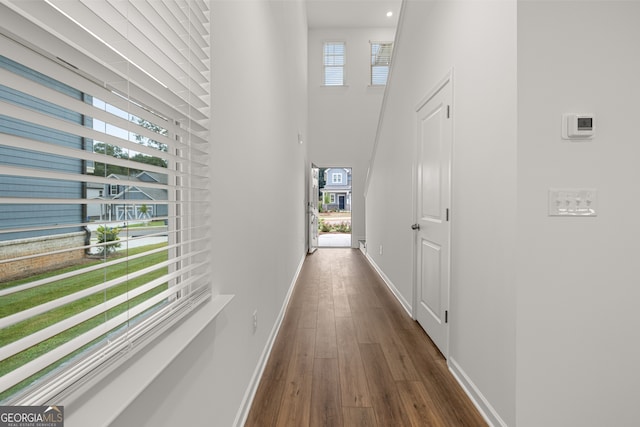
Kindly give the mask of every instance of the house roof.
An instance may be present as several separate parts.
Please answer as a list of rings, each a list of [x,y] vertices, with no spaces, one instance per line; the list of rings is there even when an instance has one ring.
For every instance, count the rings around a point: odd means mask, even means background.
[[[135,199],[131,197],[127,198],[125,194],[134,192],[142,194],[146,196],[147,200],[162,201],[168,201],[168,192],[166,189],[148,188],[141,188],[137,186],[128,186],[125,190],[121,192],[112,199],[115,200],[130,199],[128,200]]]
[[[144,171],[134,175],[129,175],[111,173],[107,178],[115,178],[121,180],[133,181],[146,182],[150,182],[150,180],[145,180],[140,177],[147,176],[153,181],[163,184],[168,184],[168,175],[164,174]]]
[[[130,176],[122,174],[118,174],[112,173],[113,174],[109,174],[107,178],[115,178],[121,180],[136,180],[134,176]]]
[[[351,185],[324,185],[326,186],[319,190],[329,192],[350,192],[351,190]]]
[[[146,175],[148,176],[155,181],[162,184],[168,184],[168,175],[166,174],[157,173],[145,171],[142,172],[135,176],[142,181],[141,176]]]
[[[139,190],[141,191],[149,196],[153,200],[163,201],[167,201],[168,199],[168,191],[165,189],[147,188],[143,188],[145,189]]]
[[[331,171],[344,171],[349,177],[351,174],[351,169],[349,168],[341,168],[335,167],[337,168],[328,168],[324,170],[324,174],[326,177],[330,170]]]

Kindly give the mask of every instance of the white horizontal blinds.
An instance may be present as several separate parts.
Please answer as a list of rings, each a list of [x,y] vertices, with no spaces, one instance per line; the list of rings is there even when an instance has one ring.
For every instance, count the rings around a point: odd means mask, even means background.
[[[380,85],[386,85],[391,62],[393,42],[371,42],[371,85],[375,86]]]
[[[324,78],[323,84],[326,86],[341,86],[345,84],[345,78],[346,50],[344,42],[324,42],[323,54]]]
[[[209,14],[207,1],[106,1],[54,0],[31,2],[3,0],[0,5],[0,403],[43,404],[70,394],[84,382],[98,376],[130,350],[138,348],[210,296],[206,218],[208,214]]]

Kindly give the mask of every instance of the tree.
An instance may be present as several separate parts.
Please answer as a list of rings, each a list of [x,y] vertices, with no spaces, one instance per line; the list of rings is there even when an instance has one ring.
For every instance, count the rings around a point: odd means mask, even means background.
[[[110,145],[100,142],[94,142],[93,147],[93,152],[112,157],[116,159],[129,159],[139,163],[152,165],[165,168],[168,166],[166,160],[156,157],[140,153],[130,156],[121,148],[116,146]],[[144,170],[144,168],[137,168],[133,169],[108,163],[100,163],[96,162],[93,175],[106,177],[113,174],[129,176],[136,175]]]
[[[96,162],[93,174],[97,176],[101,176],[105,177],[111,174],[128,175],[128,169],[122,166],[118,166],[107,163],[102,163]],[[93,149],[94,153],[103,154],[118,159],[126,158],[126,155],[120,147],[99,142],[93,142]]]
[[[137,153],[133,155],[126,150],[118,146],[106,144],[102,142],[93,141],[93,152],[117,159],[128,159],[135,162],[167,168],[168,166],[166,160],[150,155],[141,153]],[[102,163],[96,162],[94,168],[93,175],[105,177],[114,174],[129,176],[136,175],[144,170],[144,168],[128,168],[111,164],[107,162]],[[135,139],[138,144],[152,148],[161,152],[168,152],[168,146],[155,140],[140,134],[135,134]],[[141,118],[134,118],[133,121],[139,125],[160,135],[168,136],[168,130]]]
[[[145,204],[144,204],[139,207],[139,211],[145,221],[145,224],[148,223],[149,216],[148,215],[150,210],[148,206]]]
[[[166,144],[161,143],[145,136],[137,134],[136,139],[140,144],[154,148],[160,151],[167,152],[168,148]],[[164,136],[168,135],[168,130],[162,127],[143,119],[138,118],[136,123],[141,126],[154,132]]]
[[[129,159],[140,163],[153,165],[165,168],[167,167],[167,161],[158,157],[149,156],[141,153],[138,153]]]
[[[319,171],[319,184],[318,189],[319,187],[319,192],[320,194],[320,190],[324,188],[326,185],[325,178],[325,174],[326,168],[320,168]]]

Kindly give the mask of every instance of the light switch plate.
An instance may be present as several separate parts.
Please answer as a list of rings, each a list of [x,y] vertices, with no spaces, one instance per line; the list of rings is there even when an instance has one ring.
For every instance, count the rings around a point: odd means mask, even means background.
[[[597,216],[597,190],[592,188],[590,189],[550,189],[548,195],[548,216],[592,217]]]

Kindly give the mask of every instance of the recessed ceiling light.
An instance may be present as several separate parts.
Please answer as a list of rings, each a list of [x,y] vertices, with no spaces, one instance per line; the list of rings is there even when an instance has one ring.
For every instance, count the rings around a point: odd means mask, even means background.
[[[386,14],[387,17],[391,17],[393,16],[393,12],[392,11],[388,11]]]

